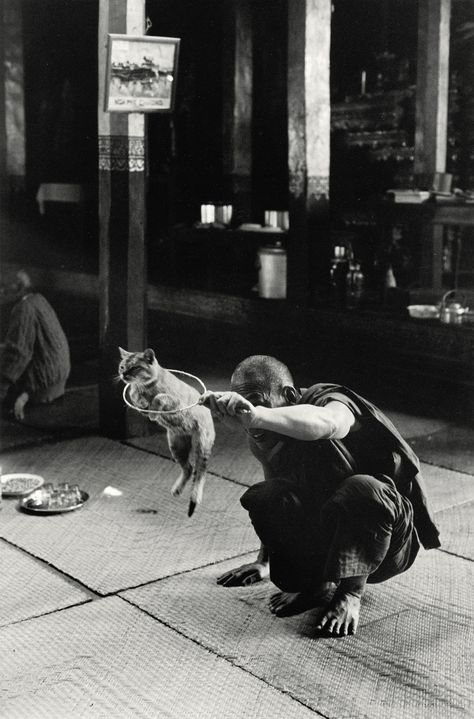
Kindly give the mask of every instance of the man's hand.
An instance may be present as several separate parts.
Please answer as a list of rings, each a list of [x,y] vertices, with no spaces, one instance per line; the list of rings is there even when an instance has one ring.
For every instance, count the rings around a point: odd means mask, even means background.
[[[268,563],[256,562],[252,562],[241,566],[222,575],[217,579],[217,583],[226,587],[247,586],[263,580],[269,576],[269,570]]]
[[[247,428],[251,424],[255,411],[255,407],[241,395],[235,392],[217,392],[207,391],[200,399],[199,403],[209,408],[213,416],[220,418],[230,427],[241,426]]]

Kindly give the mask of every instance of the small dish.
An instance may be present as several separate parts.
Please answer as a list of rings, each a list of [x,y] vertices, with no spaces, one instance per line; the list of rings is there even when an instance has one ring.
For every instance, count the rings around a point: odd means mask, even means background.
[[[64,504],[60,506],[51,506],[49,502],[44,502],[43,492],[39,489],[34,491],[33,493],[21,499],[19,505],[22,510],[28,513],[37,514],[55,514],[73,511],[80,508],[90,498],[87,492],[80,490],[80,497],[81,498],[70,504]]]
[[[23,497],[29,494],[43,485],[44,479],[40,476],[35,474],[21,473],[15,473],[11,474],[5,474],[1,476],[2,494],[3,497]]]
[[[439,319],[440,315],[440,308],[435,305],[410,305],[407,307],[410,317],[418,319]]]

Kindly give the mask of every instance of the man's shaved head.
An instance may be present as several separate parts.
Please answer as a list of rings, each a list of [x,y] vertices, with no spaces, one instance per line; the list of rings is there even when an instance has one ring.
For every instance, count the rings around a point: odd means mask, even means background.
[[[284,388],[293,387],[294,383],[290,370],[285,364],[273,357],[265,355],[253,355],[243,360],[235,369],[231,378],[231,386],[233,390],[242,394],[255,404],[260,403],[271,405],[280,404],[284,398]]]

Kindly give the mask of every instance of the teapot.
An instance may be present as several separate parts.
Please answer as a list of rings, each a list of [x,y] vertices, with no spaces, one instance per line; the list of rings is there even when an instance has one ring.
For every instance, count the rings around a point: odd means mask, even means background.
[[[463,316],[469,309],[468,307],[463,305],[462,302],[455,300],[456,290],[450,290],[443,295],[440,306],[440,320],[444,323],[454,323],[458,324],[462,323]]]

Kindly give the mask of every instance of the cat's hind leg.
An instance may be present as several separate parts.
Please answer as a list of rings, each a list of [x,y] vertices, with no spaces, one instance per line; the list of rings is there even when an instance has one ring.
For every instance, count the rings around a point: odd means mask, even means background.
[[[173,432],[168,429],[168,442],[170,451],[174,460],[180,465],[181,469],[180,475],[173,485],[171,491],[174,496],[179,496],[182,492],[185,486],[192,476],[193,470],[190,460],[192,445],[190,436],[180,433]]]
[[[188,512],[188,517],[192,516],[196,508],[202,501],[204,487],[206,477],[207,465],[212,451],[214,440],[214,433],[208,432],[204,437],[200,437],[196,443],[194,448],[195,454],[195,463],[192,480],[192,488]]]

